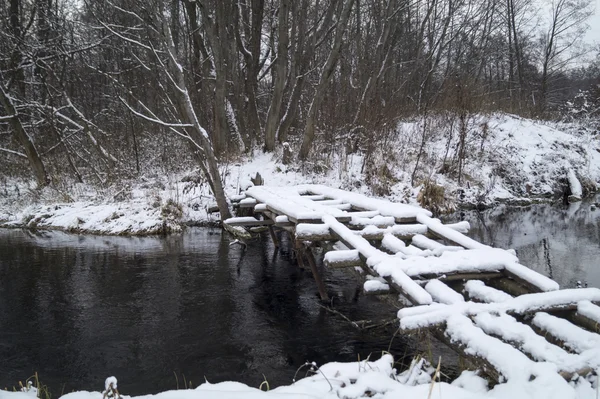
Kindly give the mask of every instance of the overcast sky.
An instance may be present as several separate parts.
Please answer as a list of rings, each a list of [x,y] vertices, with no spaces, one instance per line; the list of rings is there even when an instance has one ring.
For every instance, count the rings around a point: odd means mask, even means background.
[[[589,43],[600,43],[600,0],[595,0],[595,13],[588,22],[590,29],[587,33],[586,38]]]

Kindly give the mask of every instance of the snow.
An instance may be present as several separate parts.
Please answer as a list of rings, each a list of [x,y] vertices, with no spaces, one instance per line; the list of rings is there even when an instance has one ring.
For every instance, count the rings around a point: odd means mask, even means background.
[[[358,217],[354,214],[352,214],[352,219],[350,222],[351,225],[374,225],[380,227],[384,227],[391,226],[395,224],[395,219],[392,217],[386,217],[378,215],[374,215],[373,217]],[[373,213],[378,213],[377,211]]]
[[[301,371],[302,376],[308,367],[314,371],[308,376],[290,384],[265,391],[233,381],[214,383],[206,382],[194,389],[182,389],[131,397],[123,395],[124,399],[303,399],[311,398],[330,399],[354,399],[373,397],[379,399],[416,398],[448,399],[596,399],[596,387],[583,378],[568,383],[556,373],[555,367],[547,363],[534,363],[519,351],[486,335],[465,316],[456,316],[449,322],[451,333],[450,338],[464,344],[467,352],[490,357],[507,381],[489,388],[486,381],[472,371],[465,371],[450,384],[438,381],[432,382],[433,367],[423,358],[416,358],[408,369],[400,372],[394,368],[394,358],[388,354],[382,355],[380,359],[346,363],[331,362],[318,367],[313,363],[308,363]],[[62,399],[102,399],[102,392],[77,391],[62,395]],[[0,391],[0,399],[35,399],[37,393],[33,390],[22,392]]]
[[[543,312],[537,312],[533,319],[532,323],[537,327],[545,331],[564,342],[565,346],[578,353],[593,349],[600,349],[600,336],[596,334],[587,331],[575,325],[564,319],[559,318]]]
[[[390,287],[389,286],[383,279],[379,279],[373,278],[372,279],[368,279],[363,285],[364,291],[367,292],[384,291],[388,291]],[[369,276],[367,277],[371,277],[373,276]]]
[[[444,225],[438,220],[423,214],[419,214],[417,217],[417,221],[425,225],[430,230],[437,235],[439,235],[451,241],[456,244],[469,249],[476,249],[489,248],[489,247],[474,240],[449,227]]]
[[[436,279],[431,279],[425,286],[425,290],[430,293],[433,299],[438,303],[451,304],[457,303],[464,302],[464,297],[452,289],[442,282]]]
[[[433,254],[438,255],[444,252],[449,251],[462,251],[463,249],[462,247],[454,246],[446,246],[438,242],[428,238],[420,234],[416,234],[412,239],[411,243],[416,247],[432,251]]]
[[[317,235],[330,235],[330,230],[328,224],[319,224],[301,223],[296,225],[296,238],[299,239],[305,239],[305,238]]]
[[[255,218],[253,217],[233,217],[223,221],[223,223],[229,224],[242,223],[252,223],[256,222],[256,223],[260,222]]]
[[[330,263],[353,262],[359,262],[361,261],[358,250],[338,250],[336,251],[331,251],[327,252],[324,256],[324,260]]]
[[[586,317],[596,322],[596,323],[600,323],[600,307],[593,304],[589,301],[586,300],[578,302],[577,307],[577,313],[582,316]]]
[[[573,173],[589,183],[600,182],[600,156],[593,134],[573,125],[530,120],[512,115],[497,113],[489,115],[475,115],[469,122],[470,134],[474,134],[470,142],[464,173],[470,177],[460,187],[450,175],[435,173],[430,178],[445,188],[447,202],[471,205],[483,204],[488,205],[501,202],[527,203],[531,197],[547,200],[563,188],[560,182]],[[177,231],[187,224],[210,224],[219,216],[209,214],[205,211],[214,201],[207,183],[194,184],[184,178],[190,176],[201,176],[201,171],[190,171],[167,174],[163,171],[144,167],[143,177],[126,182],[130,187],[125,198],[115,198],[114,194],[122,190],[123,182],[115,182],[107,187],[97,188],[89,184],[65,183],[68,188],[45,189],[41,196],[31,194],[35,185],[32,181],[8,180],[0,195],[0,225],[13,227],[26,225],[32,218],[54,214],[53,205],[72,209],[74,215],[81,209],[95,207],[100,213],[110,208],[123,214],[118,224],[101,218],[77,226],[76,231],[103,234],[155,234],[161,232],[165,217],[147,205],[155,202],[150,199],[158,195],[163,203],[170,198],[182,207],[182,215],[165,220],[171,231]],[[367,179],[362,168],[365,158],[360,154],[334,155],[323,173],[314,173],[292,165],[282,165],[279,154],[269,154],[258,150],[236,163],[224,165],[223,183],[227,196],[233,201],[240,201],[240,191],[252,185],[249,178],[259,172],[269,186],[287,187],[307,184],[306,190],[312,190],[310,196],[366,205],[366,212],[380,208],[381,199],[360,197],[373,195],[372,184],[378,182]],[[397,128],[397,142],[407,143],[407,147],[390,146],[387,150],[397,161],[384,160],[395,179],[385,199],[397,203],[385,205],[382,217],[405,217],[409,219],[429,212],[415,206],[421,186],[413,188],[410,182],[414,162],[411,136],[422,121],[402,121]],[[428,143],[427,161],[421,164],[428,170],[437,170],[446,150],[447,143],[444,134]],[[74,225],[61,217],[53,218],[44,217],[45,221],[39,228],[69,229]],[[483,144],[476,135],[484,123],[489,131]],[[434,126],[444,127],[442,119],[432,121]],[[341,194],[337,188],[351,190],[352,193]],[[460,226],[459,231],[464,232],[467,226]],[[12,188],[19,186],[18,192],[13,192]],[[373,215],[353,216],[367,218]]]
[[[118,388],[117,383],[118,382],[116,377],[112,376],[110,377],[108,377],[105,381],[105,390],[108,390],[111,386],[111,384],[114,389]]]
[[[558,365],[561,370],[566,371],[575,372],[590,366],[594,368],[600,367],[600,359],[597,358],[600,353],[600,348],[595,348],[584,354],[583,356],[567,352],[562,348],[547,341],[544,337],[537,334],[530,326],[518,322],[514,317],[504,314],[496,315],[492,315],[488,313],[482,313],[475,316],[474,320],[477,326],[481,328],[488,334],[500,337],[504,340],[516,345],[534,359],[538,361],[545,361]]]
[[[505,302],[513,298],[511,296],[504,292],[488,286],[486,286],[484,282],[479,280],[470,280],[465,283],[464,289],[470,298],[486,303],[501,302]]]
[[[571,196],[574,197],[579,200],[583,198],[583,192],[581,184],[578,179],[573,169],[569,168],[567,173],[567,177],[568,179],[571,192]]]
[[[348,227],[337,221],[332,215],[325,215],[321,218],[325,224],[329,225],[330,229],[338,235],[342,241],[358,251],[363,257],[367,259],[367,265],[382,277],[390,277],[413,302],[421,304],[427,304],[432,302],[431,295],[427,292],[400,269],[396,265],[399,259],[383,252],[378,249],[371,246],[369,242],[362,237],[355,235]]]
[[[410,276],[416,276],[429,274],[442,275],[442,274],[468,272],[491,272],[503,270],[506,265],[514,261],[514,256],[503,250],[494,248],[482,249],[463,251],[448,251],[441,253],[439,257],[432,256],[428,257],[419,257],[413,256],[397,261],[397,266]]]
[[[278,215],[280,216],[276,216],[275,221],[277,223],[289,223],[289,218],[287,216],[283,215]]]
[[[253,198],[245,198],[239,201],[240,204],[253,205],[254,205],[258,202]]]
[[[483,312],[500,313],[525,314],[554,309],[571,307],[581,301],[589,300],[593,302],[600,301],[600,289],[594,288],[584,288],[580,289],[565,289],[558,291],[535,293],[522,295],[502,302],[492,303],[478,303],[469,301],[452,305],[426,306],[420,306],[409,309],[402,309],[398,311],[401,328],[409,330],[417,329],[444,323],[449,318],[457,314],[461,315],[472,316]]]
[[[549,278],[538,273],[516,262],[505,264],[505,270],[510,273],[519,278],[529,283],[543,291],[554,291],[559,289],[558,283]]]
[[[316,194],[320,194],[330,198],[341,200],[352,205],[356,208],[373,211],[378,211],[383,216],[391,216],[398,219],[407,219],[414,218],[420,214],[431,216],[431,212],[422,208],[405,204],[397,203],[393,203],[381,199],[368,197],[357,193],[342,190],[322,185],[309,185],[305,186],[299,186],[298,189]]]
[[[268,211],[268,207],[267,204],[262,204],[256,204],[254,207],[254,212],[259,213],[263,212]]]

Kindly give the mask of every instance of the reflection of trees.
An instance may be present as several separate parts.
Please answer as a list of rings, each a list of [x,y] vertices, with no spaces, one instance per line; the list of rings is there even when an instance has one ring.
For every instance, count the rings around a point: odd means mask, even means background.
[[[479,213],[474,211],[465,213],[464,219],[471,223],[471,237],[497,247],[516,249],[521,261],[532,268],[556,279],[564,287],[574,287],[577,280],[594,279],[587,282],[591,285],[600,286],[600,276],[593,277],[593,266],[600,252],[600,211],[591,211],[589,203],[583,202],[568,206],[536,205],[525,208],[513,208],[502,206]]]

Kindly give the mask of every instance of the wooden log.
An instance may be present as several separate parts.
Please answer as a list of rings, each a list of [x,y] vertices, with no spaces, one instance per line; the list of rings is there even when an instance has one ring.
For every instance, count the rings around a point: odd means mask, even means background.
[[[304,246],[303,251],[302,251],[306,256],[309,264],[319,292],[320,297],[322,301],[329,301],[329,299],[325,286],[321,277],[318,270],[314,256],[312,252],[311,248]],[[300,244],[301,246],[304,244]]]
[[[253,217],[235,217],[233,218],[226,219],[223,223],[230,226],[265,226],[272,225],[275,223],[273,220],[269,219],[260,220]]]
[[[214,213],[218,213],[219,211],[218,205],[209,205],[207,209],[207,213],[211,214]]]
[[[433,337],[434,337],[451,349],[460,356],[468,360],[478,369],[492,380],[495,382],[501,382],[500,374],[498,371],[486,358],[478,356],[474,356],[471,351],[468,351],[466,344],[453,341],[445,334],[445,324],[429,330]]]
[[[352,207],[351,204],[346,203],[343,203],[339,204],[335,204],[325,205],[329,207],[347,211],[351,210]],[[351,219],[347,220],[350,221]]]
[[[502,277],[493,280],[488,282],[490,286],[504,292],[516,297],[525,294],[531,293],[531,291],[516,281],[510,278],[506,277],[505,273],[502,273]]]
[[[224,223],[223,224],[223,228],[227,231],[233,235],[238,238],[245,239],[251,239],[252,237],[251,233],[250,233],[240,226],[234,226]]]
[[[452,304],[464,302],[464,297],[459,293],[455,291],[444,283],[437,279],[433,279],[428,282],[424,287],[427,292],[429,292],[433,299],[438,303]]]
[[[322,201],[327,199],[327,197],[323,195],[307,194],[305,195],[301,195],[302,198],[309,199],[315,201]]]
[[[254,208],[257,204],[257,200],[253,198],[245,198],[238,203],[239,208]]]
[[[591,373],[593,373],[597,371],[590,367],[586,367],[579,370],[573,372],[563,371],[559,372],[559,376],[560,375],[567,381],[572,381],[574,377],[579,376],[585,377]]]
[[[433,277],[427,277],[427,274],[423,277],[430,278],[436,278],[444,282],[466,280],[471,280],[475,279],[484,280],[493,280],[501,278],[504,276],[502,272],[474,272],[470,273],[466,272],[462,272],[460,273],[450,274],[446,274]]]
[[[411,303],[415,304],[419,304],[418,300],[409,294],[398,284],[390,277],[384,277],[384,279],[388,285],[408,299]],[[331,229],[331,234],[333,235],[347,247],[351,249],[354,249],[353,245],[349,243],[346,239]],[[359,255],[363,262],[363,268],[371,275],[377,276],[379,275],[366,265],[366,258],[359,250]]]
[[[566,319],[579,326],[584,328],[589,331],[600,334],[600,323],[594,320],[584,316],[580,314],[575,311],[569,311],[565,316]]]
[[[338,199],[328,199],[326,200],[324,199],[318,202],[321,205],[339,205],[343,203],[343,201]]]
[[[402,240],[407,240],[411,238],[416,234],[418,234],[416,227],[420,225],[414,225],[415,231],[411,228],[403,229],[391,229],[391,230],[374,228],[371,226],[367,226],[366,229],[360,230],[352,230],[353,233],[362,237],[370,241],[380,241],[384,239],[385,234],[391,234]],[[337,240],[337,236],[329,231],[325,227],[321,229],[304,226],[303,227],[301,222],[298,226],[300,227],[300,231],[301,239],[307,241],[328,241]],[[309,225],[314,226],[314,222]]]
[[[279,248],[280,244],[279,245],[279,241],[274,231],[273,226],[268,226],[269,231],[273,244],[276,247],[274,248]]]
[[[237,203],[246,198],[246,195],[244,194],[236,194],[238,195],[233,195],[229,198],[232,204],[233,203]]]
[[[331,251],[326,253],[324,258],[324,262],[327,267],[336,268],[342,268],[349,267],[362,266],[363,262],[359,255],[358,250],[346,250],[344,251]]]

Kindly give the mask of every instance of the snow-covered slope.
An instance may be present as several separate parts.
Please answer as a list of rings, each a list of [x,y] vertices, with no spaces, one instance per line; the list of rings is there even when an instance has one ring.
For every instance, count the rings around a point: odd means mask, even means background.
[[[342,144],[333,146],[335,150],[314,154],[314,159],[302,165],[283,165],[280,154],[268,154],[258,151],[236,162],[220,165],[227,194],[232,196],[252,185],[250,178],[260,173],[266,185],[278,186],[317,183],[389,199],[396,202],[415,203],[425,197],[425,206],[437,206],[439,210],[450,210],[459,206],[490,206],[499,202],[522,204],[559,197],[569,185],[573,196],[579,197],[600,181],[600,141],[593,131],[577,125],[557,124],[530,120],[507,114],[496,114],[489,116],[477,115],[469,119],[462,179],[459,185],[456,167],[459,136],[440,115],[430,123],[424,150],[419,158],[422,121],[401,122],[386,145],[367,155],[363,152],[348,153]],[[76,184],[61,190],[47,188],[40,193],[34,191],[32,182],[9,180],[0,189],[0,226],[24,226],[106,234],[152,234],[179,230],[183,224],[198,224],[214,222],[218,217],[207,212],[214,201],[199,171],[191,171],[184,174],[166,176],[160,173],[148,173],[135,181],[122,182],[101,190],[88,185]],[[441,187],[435,199],[422,187]],[[414,174],[414,187],[410,182]]]

